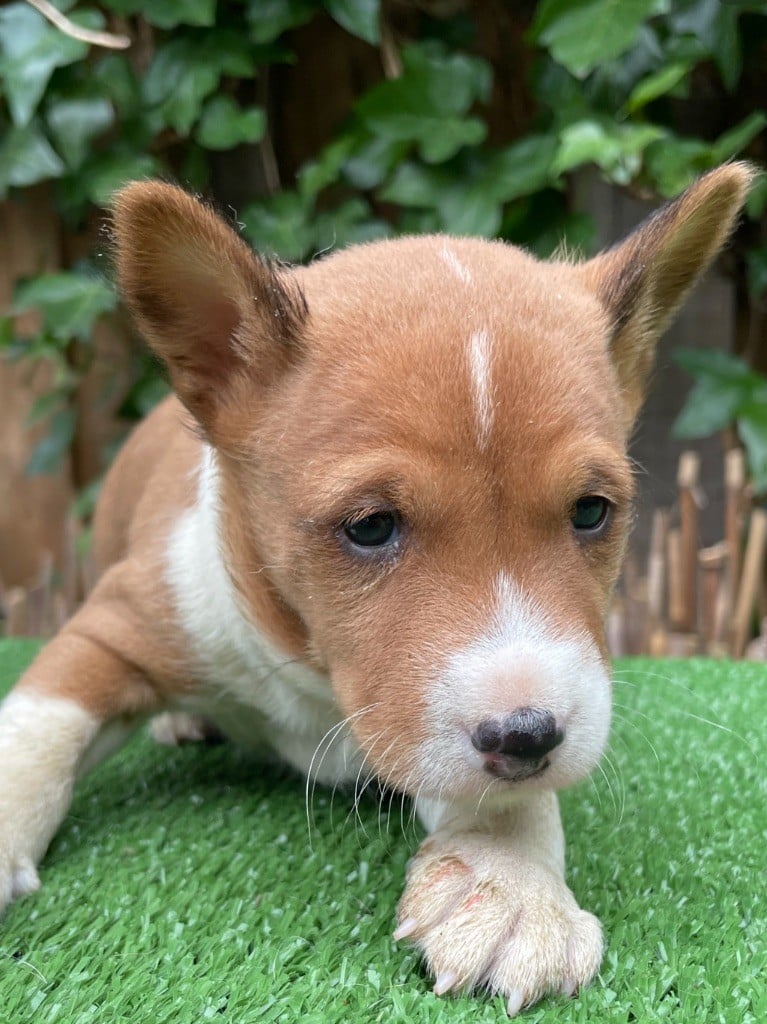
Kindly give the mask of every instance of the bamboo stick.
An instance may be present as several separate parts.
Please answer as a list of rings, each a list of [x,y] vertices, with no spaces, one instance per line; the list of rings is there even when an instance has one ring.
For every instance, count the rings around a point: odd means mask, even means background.
[[[683,584],[681,566],[681,536],[678,528],[668,529],[667,538],[667,565],[668,587],[668,618],[672,629],[679,629],[684,618],[684,603]]]
[[[81,596],[80,561],[78,555],[78,543],[80,535],[80,523],[76,516],[70,515],[67,519],[65,524],[61,587],[68,615],[73,615]],[[57,609],[57,618],[60,614],[60,609]]]
[[[724,602],[722,617],[726,623],[731,623],[740,581],[743,535],[746,504],[744,494],[746,483],[746,472],[744,452],[739,448],[733,448],[725,453],[725,503],[724,518],[725,540],[728,550],[728,559],[725,579]],[[731,636],[724,636],[719,638],[731,640]]]
[[[57,591],[53,596],[52,606],[53,626],[52,633],[58,632],[66,623],[72,614],[73,608],[71,608],[63,591]]]
[[[721,609],[721,599],[728,556],[728,546],[724,540],[710,547],[701,549],[698,556],[700,574],[699,627],[702,642],[701,647],[709,655],[720,656],[725,653],[719,639],[718,632]]]
[[[700,459],[697,453],[689,451],[680,456],[677,479],[680,515],[680,562],[681,590],[680,615],[675,624],[684,633],[693,633],[697,625],[697,579],[698,557],[698,503],[697,490],[699,485]]]
[[[767,618],[761,619],[761,627],[759,635],[747,645],[744,656],[746,660],[759,661],[767,661]]]
[[[20,587],[9,589],[6,596],[6,637],[18,637],[29,635],[27,627],[28,621],[28,601],[26,592]]]
[[[667,652],[668,656],[682,658],[692,657],[699,652],[699,638],[695,633],[683,632],[669,632],[667,640]]]
[[[738,659],[743,655],[764,569],[765,559],[767,552],[767,509],[756,508],[752,512],[750,521],[741,577],[732,625],[731,654]]]
[[[623,602],[619,595],[615,595],[606,619],[605,628],[606,640],[611,656],[615,658],[625,656],[627,652],[626,646],[625,629],[626,617]]]
[[[30,635],[46,637],[51,635],[54,631],[53,605],[55,564],[52,552],[43,550],[37,585],[29,593],[30,602],[35,614],[34,622],[29,623]]]
[[[667,551],[669,540],[669,513],[667,509],[656,509],[652,514],[652,527],[650,531],[650,547],[647,559],[647,618],[648,632],[652,633],[664,624],[664,600],[666,589],[666,576]]]

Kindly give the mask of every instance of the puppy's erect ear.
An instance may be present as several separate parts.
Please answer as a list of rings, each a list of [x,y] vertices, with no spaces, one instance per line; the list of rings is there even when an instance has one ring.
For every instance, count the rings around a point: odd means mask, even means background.
[[[151,347],[167,364],[175,392],[205,429],[211,430],[217,410],[238,380],[248,376],[256,386],[267,387],[297,356],[306,310],[302,295],[289,272],[263,263],[225,222],[205,205],[174,186],[157,182],[133,183],[115,194],[113,216],[118,284],[124,298]]]
[[[596,293],[607,311],[612,323],[611,353],[624,396],[626,425],[630,428],[643,401],[656,343],[692,287],[729,236],[754,175],[753,169],[745,163],[733,163],[709,172],[694,183],[677,199],[665,205],[638,227],[626,240],[584,264],[580,269],[587,286]]]

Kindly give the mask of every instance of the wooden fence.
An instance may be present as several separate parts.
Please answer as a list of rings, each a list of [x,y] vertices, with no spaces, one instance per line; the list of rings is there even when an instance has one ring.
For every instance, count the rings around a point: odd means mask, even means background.
[[[675,346],[735,348],[735,293],[729,277],[719,267],[693,297],[661,345],[653,388],[637,430],[632,454],[639,469],[639,523],[609,628],[615,652],[742,654],[755,633],[758,619],[767,617],[763,585],[765,557],[764,512],[750,512],[741,482],[735,503],[734,460],[728,455],[729,476],[722,469],[724,457],[721,438],[706,439],[680,461],[682,444],[669,440],[670,428],[690,384],[670,357]],[[0,631],[47,635],[72,611],[86,588],[90,572],[76,549],[82,544],[83,526],[74,521],[71,510],[76,491],[100,472],[105,443],[120,429],[116,416],[131,343],[120,321],[101,323],[95,335],[95,360],[78,393],[79,428],[72,454],[54,475],[29,478],[25,466],[45,424],[30,430],[26,422],[36,397],[44,393],[49,383],[43,370],[32,375],[22,364],[0,364]],[[45,188],[0,205],[0,234],[5,242],[0,257],[0,307],[7,308],[17,277],[70,265],[74,249],[87,247],[87,239],[65,239]],[[600,242],[605,245],[624,235],[649,212],[650,206],[605,185],[595,175],[585,174],[575,179],[574,204],[594,216]],[[22,333],[35,327],[30,317],[17,325]]]

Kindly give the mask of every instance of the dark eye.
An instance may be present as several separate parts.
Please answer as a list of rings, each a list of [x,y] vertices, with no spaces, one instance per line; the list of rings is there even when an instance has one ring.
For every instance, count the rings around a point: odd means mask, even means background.
[[[577,500],[571,514],[571,523],[576,531],[586,533],[593,533],[603,526],[609,513],[610,503],[606,498],[594,495],[587,495]]]
[[[381,547],[392,543],[397,539],[399,532],[396,515],[392,512],[386,511],[378,511],[356,520],[348,523],[343,527],[345,535],[355,546],[366,548]]]

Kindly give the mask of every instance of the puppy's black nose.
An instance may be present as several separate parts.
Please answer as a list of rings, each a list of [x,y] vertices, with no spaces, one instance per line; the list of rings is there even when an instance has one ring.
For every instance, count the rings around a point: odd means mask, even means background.
[[[564,729],[558,728],[554,716],[548,711],[530,708],[521,708],[502,718],[483,720],[471,736],[473,746],[481,753],[494,753],[516,758],[532,760],[540,760],[564,740]]]

